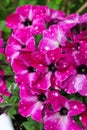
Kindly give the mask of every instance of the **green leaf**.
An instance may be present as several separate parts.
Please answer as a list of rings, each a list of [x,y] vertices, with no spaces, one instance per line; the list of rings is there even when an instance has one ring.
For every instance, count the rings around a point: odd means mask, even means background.
[[[10,1],[11,0],[0,0],[0,5],[4,6],[5,7],[9,5]]]
[[[33,5],[36,4],[36,0],[24,0],[26,1],[22,0],[19,0],[18,4],[21,6],[27,4]]]
[[[0,22],[0,27],[3,29],[5,25],[5,21],[3,20],[1,21]]]
[[[37,0],[37,4],[40,5],[46,5],[46,2],[48,1],[44,0]]]
[[[56,5],[57,4],[61,4],[62,0],[55,0]]]
[[[19,97],[13,95],[10,97],[10,101],[8,101],[12,104],[16,103],[16,102],[18,98]]]
[[[18,98],[19,98],[18,95],[19,95],[19,89],[16,83],[12,82],[7,82],[7,84],[12,95],[18,96],[17,97]]]
[[[8,105],[4,102],[2,103],[0,103],[0,107],[4,107]]]
[[[43,125],[42,124],[37,122],[33,120],[29,117],[29,118],[26,119],[29,121],[24,122],[23,125],[26,129],[27,130],[42,130],[43,129]]]
[[[17,114],[17,109],[15,107],[11,107],[7,110],[7,114],[10,115],[10,116],[13,120],[15,117],[13,116]]]
[[[48,2],[47,4],[50,8],[55,9],[59,9],[58,5],[56,3],[55,5],[55,1],[50,1],[52,2]]]
[[[3,96],[3,98],[6,104],[9,104],[9,98],[7,96]]]
[[[42,35],[40,34],[35,36],[36,46],[37,47],[41,39],[42,39]]]

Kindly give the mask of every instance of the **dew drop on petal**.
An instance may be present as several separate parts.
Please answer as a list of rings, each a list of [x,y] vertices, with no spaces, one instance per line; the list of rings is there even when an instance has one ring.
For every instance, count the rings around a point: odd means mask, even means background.
[[[79,118],[80,122],[82,119],[81,115]]]
[[[77,107],[78,106],[74,105],[74,109],[77,109]]]
[[[58,96],[58,93],[53,94],[56,96]]]
[[[51,49],[47,46],[44,48],[47,50]]]

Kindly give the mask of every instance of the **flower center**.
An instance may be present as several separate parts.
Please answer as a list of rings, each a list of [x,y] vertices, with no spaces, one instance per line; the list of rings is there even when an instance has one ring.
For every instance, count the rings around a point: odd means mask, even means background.
[[[26,26],[32,25],[32,21],[30,21],[27,19],[22,23]]]
[[[28,71],[32,73],[36,71],[36,69],[31,66],[29,66],[28,69]]]
[[[23,45],[20,47],[25,48],[26,48],[26,45]]]
[[[74,34],[78,34],[82,31],[87,30],[87,23],[82,23],[80,24],[76,24],[72,29],[71,27],[71,32],[76,33]]]
[[[49,28],[51,25],[56,24],[60,21],[58,19],[54,19],[52,20],[51,21],[46,23],[46,28]]]
[[[48,70],[52,72],[55,72],[57,70],[54,65],[53,63],[49,65],[48,66]]]
[[[87,74],[87,66],[83,64],[81,64],[81,65],[77,67],[77,73],[80,74]]]
[[[81,44],[77,42],[76,45],[76,50],[79,50],[80,45]]]
[[[38,100],[42,102],[43,102],[47,99],[45,95],[43,94],[42,94],[38,96]]]
[[[62,116],[64,116],[68,114],[68,109],[64,107],[62,109],[61,107],[60,114]]]
[[[71,32],[76,33],[74,34],[79,34],[80,32],[80,24],[76,24],[72,29],[71,27]]]

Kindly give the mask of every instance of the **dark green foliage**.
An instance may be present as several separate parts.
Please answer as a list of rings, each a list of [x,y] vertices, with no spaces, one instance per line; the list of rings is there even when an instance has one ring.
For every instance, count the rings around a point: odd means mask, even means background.
[[[42,124],[37,122],[33,120],[29,117],[28,119],[27,117],[27,121],[23,123],[23,125],[26,129],[27,130],[43,130],[43,125]]]

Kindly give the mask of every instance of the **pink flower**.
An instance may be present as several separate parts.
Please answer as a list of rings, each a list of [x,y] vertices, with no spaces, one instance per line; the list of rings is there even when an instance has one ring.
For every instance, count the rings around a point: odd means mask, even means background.
[[[19,58],[15,59],[14,60],[12,64],[13,69],[15,73],[15,78],[19,85],[22,82],[28,83],[31,87],[34,87],[40,89],[47,90],[50,86],[54,87],[57,86],[61,88],[61,83],[68,78],[68,76],[72,74],[72,66],[69,65],[67,60],[66,55],[62,54],[61,50],[62,49],[58,48],[54,50],[52,50],[50,51],[45,54],[41,52],[37,51],[37,52],[31,54],[27,52],[24,52],[20,54]],[[45,85],[44,83],[45,81]]]
[[[43,38],[40,42],[39,45],[39,49],[44,52],[55,49],[55,48],[59,47],[59,45],[65,46],[63,45],[65,45],[65,41],[67,41],[67,34],[71,28],[72,28],[79,22],[79,18],[80,19],[78,14],[73,14],[69,16],[64,20],[63,20],[56,25],[54,25],[50,26],[48,30],[43,31]]]
[[[25,84],[29,84],[29,86],[42,89],[45,90],[49,88],[50,84],[50,78],[51,74],[50,73],[46,73],[47,71],[47,67],[43,64],[45,64],[45,55],[38,52],[33,53],[31,54],[27,52],[23,52],[23,56],[21,52],[21,54],[19,58],[14,60],[13,64],[12,65],[14,71],[16,75],[15,74],[15,78],[19,85],[21,82],[25,82]],[[45,85],[44,83],[45,81]]]
[[[13,29],[22,28],[26,27],[29,28],[30,32],[33,34],[39,34],[43,31],[44,27],[44,17],[46,17],[46,11],[49,10],[47,6],[37,6],[39,5],[35,6],[33,6],[26,4],[28,5],[21,6],[16,9],[15,13],[11,14],[8,16],[7,15],[6,22],[7,27],[9,27]]]
[[[70,61],[73,67],[72,72],[72,73],[63,84],[65,88],[65,91],[70,94],[72,94],[78,92],[82,95],[85,96],[87,95],[87,86],[86,88],[87,84],[87,58],[86,49],[85,49],[87,45],[84,43],[82,48],[82,44],[80,49],[80,47],[79,46],[79,50],[76,51],[76,50],[71,53],[72,54],[72,58],[70,58]]]
[[[56,107],[54,106],[52,107],[57,109],[54,109],[47,107],[45,111],[44,122],[44,126],[45,130],[71,130],[69,129],[73,130],[71,129],[76,130],[83,130],[83,128],[77,124],[73,118],[71,117],[74,116],[75,116],[83,112],[83,110],[84,112],[86,108],[84,104],[79,101],[73,100],[69,100],[64,97],[61,94],[60,96],[57,92],[53,95],[55,95],[54,98],[55,99],[57,100],[55,101],[54,99],[54,101],[56,105]],[[55,102],[58,101],[60,103]]]
[[[66,18],[60,22],[56,25],[54,25],[50,26],[48,30],[44,30],[43,33],[43,38],[40,42],[39,45],[39,49],[44,52],[55,49],[56,48],[60,46],[60,45],[62,46],[66,46],[66,42],[68,41],[70,43],[78,42],[78,38],[79,39],[83,38],[82,36],[84,35],[84,31],[86,31],[87,21],[85,18],[85,17],[87,14],[80,16],[77,14],[72,14],[70,15]],[[83,34],[80,34],[81,33]],[[81,38],[80,37],[81,35]]]
[[[51,9],[50,9],[46,6],[42,6],[36,5],[32,6],[28,4],[23,6],[18,7],[14,13],[9,15],[8,17],[7,15],[6,22],[7,27],[14,29],[21,28],[29,28],[31,33],[34,35],[40,34],[44,31],[43,30],[54,24],[60,23],[58,22],[64,19],[65,19],[65,13],[61,12],[63,11],[59,11]]]
[[[13,34],[12,33],[8,40],[8,44],[6,48],[6,52],[5,53],[8,61],[11,62],[15,59],[13,58],[17,58],[17,57],[22,51],[26,51],[33,52],[35,49],[35,42],[34,38],[30,33],[29,29],[25,28],[23,29],[19,29],[15,30]]]
[[[41,90],[35,91],[33,92],[31,88],[27,85],[24,84],[26,83],[22,83],[20,86],[20,99],[21,97],[19,104],[19,110],[18,110],[21,115],[25,117],[31,116],[32,118],[33,119],[39,122],[42,122],[43,112],[44,107],[48,101],[47,93],[45,91]]]
[[[39,47],[39,50],[44,52],[44,53],[50,50],[54,50],[54,49],[58,48],[61,43],[61,40],[63,39],[61,39],[63,35],[63,34],[59,28],[59,26],[57,25],[52,25],[54,26],[50,26],[48,30],[43,31],[43,39],[41,39],[41,40],[38,47]]]
[[[72,43],[78,41],[77,38],[78,40],[78,34],[80,38],[80,36],[83,37],[80,35],[84,34],[85,31],[87,31],[86,25],[87,27],[87,22],[86,18],[87,14],[81,15],[81,16],[77,14],[72,14],[70,15],[64,20],[59,24],[59,27],[63,33],[62,38],[63,40],[64,38],[62,45],[64,45],[64,42],[68,40],[71,44]]]
[[[86,43],[87,39],[86,37],[87,31],[86,25],[87,27],[86,18],[85,20],[84,16],[83,16],[79,17],[79,19],[78,24],[77,24],[71,28],[69,30],[69,32],[68,30],[66,37],[67,35],[69,39],[66,40],[68,41],[66,41],[64,46],[62,46],[63,52],[64,50],[66,54],[67,52],[69,56],[70,57],[68,63],[69,61],[72,67],[73,65],[72,73],[67,79],[64,83],[63,81],[63,87],[65,87],[65,91],[69,94],[72,94],[78,92],[82,95],[85,96],[87,95],[87,87],[86,89],[87,83],[86,81],[87,77],[87,41]],[[79,23],[80,22],[82,23]]]
[[[9,91],[7,89],[6,83],[4,79],[4,73],[5,75],[4,70],[0,70],[0,102],[4,102],[3,96],[5,96],[9,97],[10,95]]]
[[[51,26],[55,24],[57,24],[61,21],[63,21],[66,17],[65,13],[59,10],[51,9],[47,12],[45,20],[45,25],[47,29]]]

